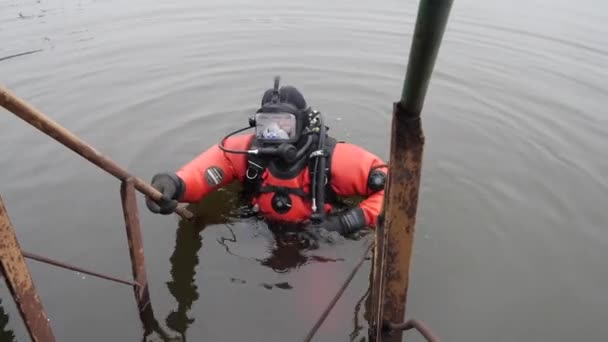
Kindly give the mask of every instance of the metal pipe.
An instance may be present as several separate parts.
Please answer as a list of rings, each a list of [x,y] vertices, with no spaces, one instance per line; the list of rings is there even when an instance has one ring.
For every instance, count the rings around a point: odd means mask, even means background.
[[[90,275],[96,277],[114,282],[136,287],[140,286],[136,282],[125,280],[111,276],[92,271],[79,267],[68,264],[38,255],[24,251],[22,253],[26,258],[44,263],[62,268]]]
[[[87,143],[65,128],[48,117],[43,113],[12,93],[6,88],[0,85],[0,105],[38,129],[107,172],[122,181],[129,178],[133,178],[135,188],[145,195],[157,201],[161,200],[162,194],[149,184],[139,178],[132,175],[126,170],[110,159],[100,153]],[[177,207],[175,212],[184,218],[192,218],[193,214],[185,208],[181,207]]]
[[[449,14],[452,6],[453,0],[421,0],[419,7],[413,39],[411,44],[409,60],[401,96],[401,103],[406,111],[419,114],[422,110],[424,101],[435,63],[448,20]]]
[[[11,222],[1,197],[0,195],[0,270],[4,277],[6,284],[10,291],[29,334],[32,341],[54,342],[55,339],[46,313],[39,297],[23,255]]]
[[[130,255],[132,268],[133,277],[140,286],[134,289],[136,299],[140,312],[143,311],[150,301],[145,265],[144,252],[137,203],[135,193],[134,182],[131,177],[121,183],[121,199]]]
[[[410,53],[408,65],[400,101],[394,104],[392,123],[388,182],[386,186],[385,201],[382,213],[384,217],[384,232],[387,242],[381,255],[375,255],[380,258],[380,269],[374,270],[373,274],[376,278],[373,283],[381,287],[373,290],[375,301],[372,326],[369,333],[371,341],[402,341],[401,330],[390,336],[382,336],[382,328],[384,322],[400,322],[404,319],[409,279],[409,274],[414,237],[424,142],[424,138],[420,117],[426,93],[435,63],[453,0],[421,0],[419,8]]]

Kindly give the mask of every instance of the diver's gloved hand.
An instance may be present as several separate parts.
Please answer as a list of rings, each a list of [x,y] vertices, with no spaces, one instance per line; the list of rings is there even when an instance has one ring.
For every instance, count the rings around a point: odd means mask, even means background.
[[[330,232],[337,232],[343,236],[349,235],[359,231],[366,226],[365,216],[363,211],[360,207],[356,207],[344,212],[334,215],[330,215],[320,224],[314,226],[322,228]]]
[[[151,185],[162,193],[162,197],[158,203],[149,197],[146,197],[146,204],[149,210],[154,213],[159,213],[165,215],[171,214],[176,209],[178,202],[185,190],[184,182],[174,173],[158,173],[152,178]]]

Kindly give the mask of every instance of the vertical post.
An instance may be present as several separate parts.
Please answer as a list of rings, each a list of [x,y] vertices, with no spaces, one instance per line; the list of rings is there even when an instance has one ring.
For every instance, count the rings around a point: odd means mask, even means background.
[[[125,223],[132,268],[132,273],[135,281],[138,285],[134,290],[136,299],[140,313],[144,311],[145,307],[149,304],[150,300],[146,273],[142,238],[134,182],[133,178],[129,178],[121,183],[121,195],[122,205]]]
[[[38,295],[21,250],[6,209],[0,195],[0,261],[2,273],[30,336],[33,341],[50,342],[55,341],[48,318]]]
[[[164,340],[170,340],[171,338],[160,326],[154,315],[153,309],[151,304],[148,283],[146,274],[142,235],[141,230],[136,195],[135,180],[130,177],[121,183],[121,198],[131,261],[133,277],[135,281],[138,285],[134,287],[135,298],[138,306],[139,314],[144,330],[143,340],[153,332],[157,332]]]
[[[380,287],[374,289],[375,300],[372,327],[373,341],[402,341],[402,332],[398,331],[388,335],[383,335],[383,328],[390,322],[400,322],[404,320],[417,210],[424,141],[420,117],[426,93],[451,8],[453,0],[421,0],[419,7],[415,29],[410,51],[410,56],[400,101],[394,104],[392,123],[388,182],[383,211],[384,222],[378,232],[379,241],[385,240],[385,247],[377,249],[374,277],[374,285]]]

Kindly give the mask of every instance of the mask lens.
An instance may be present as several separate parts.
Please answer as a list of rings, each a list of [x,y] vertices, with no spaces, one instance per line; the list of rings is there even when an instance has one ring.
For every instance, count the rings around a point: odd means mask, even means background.
[[[256,113],[255,117],[256,127],[256,138],[263,141],[280,143],[293,141],[296,137],[296,116],[290,113]]]

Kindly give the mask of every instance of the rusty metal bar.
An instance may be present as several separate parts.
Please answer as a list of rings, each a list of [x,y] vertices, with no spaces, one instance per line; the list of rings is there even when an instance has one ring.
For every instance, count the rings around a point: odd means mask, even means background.
[[[100,153],[91,146],[71,132],[48,117],[43,113],[23,100],[11,92],[6,88],[0,85],[0,105],[31,125],[75,152],[107,172],[122,181],[132,177],[135,188],[145,195],[157,201],[161,200],[162,194],[149,184],[139,178],[132,175],[126,170],[110,159]],[[176,208],[175,212],[184,218],[192,218],[193,214],[185,208],[180,206]]]
[[[165,341],[174,340],[175,338],[169,335],[160,325],[156,319],[154,313],[151,303],[145,265],[143,242],[135,189],[134,178],[127,178],[121,185],[120,193],[127,237],[132,268],[133,277],[139,285],[134,288],[134,293],[139,312],[139,316],[144,329],[143,341],[147,340],[147,338],[152,332],[156,332]]]
[[[38,255],[24,251],[22,251],[23,256],[26,258],[44,263],[82,273],[86,274],[103,279],[127,285],[132,286],[138,286],[138,284],[132,281],[125,280],[115,277],[99,273],[75,266],[61,262],[48,258]]]
[[[371,341],[389,341],[394,342],[402,340],[402,332],[399,331],[389,336],[383,336],[381,327],[387,322],[400,322],[404,319],[415,229],[424,143],[424,137],[420,118],[424,101],[453,0],[421,0],[419,7],[414,34],[411,45],[409,60],[400,101],[394,104],[393,111],[388,179],[383,210],[384,222],[382,234],[385,234],[385,242],[376,255],[378,268],[374,270],[374,284],[381,287],[374,290],[375,310],[369,336]]]
[[[385,245],[386,250],[382,262],[382,268],[379,273],[382,278],[382,287],[378,293],[382,296],[379,305],[380,311],[376,318],[382,321],[375,321],[375,327],[382,326],[383,320],[401,321],[405,313],[405,308],[414,235],[424,140],[419,119],[405,117],[400,104],[395,104],[395,110],[393,118],[393,129],[391,143],[391,166],[388,179],[388,200],[386,204],[385,230],[387,235]],[[380,339],[380,332],[377,328],[376,335],[376,341],[401,341],[401,334],[397,333],[386,339]]]
[[[136,300],[141,313],[150,302],[148,285],[146,273],[143,245],[135,188],[133,178],[128,178],[121,183],[121,200],[124,217],[132,268],[133,277],[140,286],[134,288]]]
[[[398,324],[394,323],[388,323],[387,332],[389,334],[394,331],[406,331],[411,329],[415,329],[417,331],[429,342],[440,342],[439,338],[438,338],[424,322],[415,319],[411,319],[403,323]]]
[[[55,338],[51,329],[48,318],[37,292],[25,260],[21,252],[20,245],[14,231],[6,209],[0,195],[0,267],[7,285],[11,293],[30,336],[33,341],[50,342],[54,342]]]

